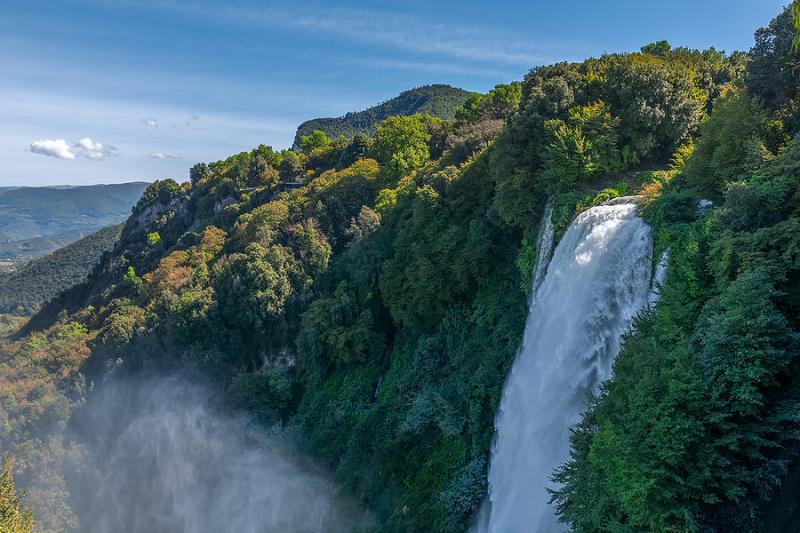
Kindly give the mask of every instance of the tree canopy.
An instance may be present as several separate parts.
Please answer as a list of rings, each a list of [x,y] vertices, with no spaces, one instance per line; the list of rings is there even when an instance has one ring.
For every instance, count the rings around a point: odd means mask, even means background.
[[[558,238],[580,211],[626,193],[647,196],[642,214],[654,229],[656,254],[670,249],[669,275],[658,306],[637,320],[615,365],[614,376],[591,402],[573,437],[571,460],[554,474],[563,485],[553,496],[562,520],[575,531],[783,531],[800,517],[798,439],[800,290],[798,179],[800,172],[796,74],[785,69],[793,60],[791,11],[787,10],[760,32],[749,56],[653,43],[640,51],[534,68],[521,82],[497,86],[486,95],[464,95],[447,121],[418,113],[394,113],[370,122],[360,135],[337,134],[318,126],[303,132],[300,152],[262,146],[190,169],[187,182],[165,179],[149,185],[110,252],[103,256],[86,281],[54,297],[11,339],[0,345],[0,444],[4,448],[25,449],[19,484],[31,485],[31,503],[50,502],[36,520],[54,532],[80,527],[55,458],[67,443],[64,432],[81,406],[96,400],[91,384],[110,378],[191,366],[219,385],[232,406],[250,412],[260,424],[288,427],[332,470],[336,481],[369,504],[381,532],[468,530],[487,492],[486,476],[498,402],[525,328],[536,238],[547,202]],[[45,471],[57,482],[38,487],[30,472]]]

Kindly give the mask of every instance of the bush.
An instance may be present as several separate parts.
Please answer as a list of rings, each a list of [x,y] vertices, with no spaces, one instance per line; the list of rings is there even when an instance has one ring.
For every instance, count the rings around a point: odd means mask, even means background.
[[[230,396],[232,404],[237,408],[243,409],[252,414],[260,421],[265,424],[271,424],[280,420],[286,415],[292,396],[290,382],[282,371],[276,368],[267,368],[262,373],[254,374],[240,374],[233,379],[230,386]]]

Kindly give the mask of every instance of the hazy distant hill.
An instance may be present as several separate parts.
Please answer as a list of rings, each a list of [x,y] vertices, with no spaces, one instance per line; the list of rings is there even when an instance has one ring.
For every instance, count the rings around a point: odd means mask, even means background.
[[[0,249],[0,267],[18,266],[26,261],[50,252],[106,226],[121,223],[130,213],[131,209],[147,186],[143,181],[122,184],[67,187],[40,187],[0,188]]]
[[[338,118],[320,118],[307,121],[299,125],[294,141],[295,148],[299,145],[299,139],[301,135],[307,135],[315,130],[322,130],[331,138],[341,135],[351,137],[359,133],[371,133],[375,125],[389,116],[398,115],[412,115],[418,113],[426,113],[439,118],[448,119],[454,118],[456,109],[466,101],[470,93],[461,89],[446,85],[439,84],[421,87],[409,90],[383,103],[359,112],[352,112]]]
[[[99,260],[104,252],[110,250],[119,236],[122,228],[121,224],[104,228],[48,255],[38,258],[16,271],[0,274],[0,313],[17,313],[24,314],[35,311],[42,304],[64,290],[86,279],[90,270]]]

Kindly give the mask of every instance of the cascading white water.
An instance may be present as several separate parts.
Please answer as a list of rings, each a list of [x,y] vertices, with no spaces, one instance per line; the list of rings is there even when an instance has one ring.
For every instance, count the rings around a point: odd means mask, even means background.
[[[635,198],[621,198],[588,210],[577,217],[557,246],[543,281],[534,295],[521,349],[506,385],[496,421],[497,434],[489,472],[490,510],[484,528],[493,533],[549,532],[562,530],[549,503],[547,488],[553,486],[550,477],[554,469],[568,458],[570,429],[578,422],[588,394],[610,375],[613,361],[619,350],[622,335],[631,325],[633,318],[647,305],[650,288],[652,245],[651,230],[636,214]]]
[[[656,267],[651,286],[651,290],[648,299],[648,305],[654,308],[660,298],[660,294],[666,280],[668,266],[670,257],[669,250],[664,250],[661,255]]]
[[[538,246],[537,261],[534,269],[532,295],[534,295],[543,282],[550,259],[553,251],[554,237],[554,228],[552,222],[552,204],[548,202],[543,215],[543,222],[538,241]]]

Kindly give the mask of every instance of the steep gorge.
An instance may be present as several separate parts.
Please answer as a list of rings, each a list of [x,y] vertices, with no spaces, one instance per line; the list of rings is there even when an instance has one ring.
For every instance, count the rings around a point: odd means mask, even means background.
[[[148,187],[112,252],[106,255],[87,281],[49,302],[11,342],[0,344],[0,447],[16,454],[20,482],[51,532],[85,526],[47,513],[73,505],[90,528],[94,517],[145,528],[128,517],[102,516],[120,499],[137,508],[138,489],[114,473],[109,457],[134,455],[147,447],[112,430],[94,465],[115,489],[99,496],[89,513],[63,487],[58,451],[83,442],[66,431],[103,403],[102,386],[110,380],[194,369],[224,393],[223,412],[247,411],[260,428],[288,428],[309,453],[331,470],[333,481],[364,502],[381,532],[466,531],[490,492],[489,528],[514,530],[528,519],[553,529],[554,514],[575,531],[621,530],[668,531],[768,531],[765,507],[797,470],[799,271],[797,76],[787,79],[787,17],[783,15],[758,37],[752,56],[653,45],[636,52],[535,68],[523,81],[476,96],[454,122],[424,116],[392,117],[376,125],[375,136],[333,139],[317,134],[301,153],[262,146],[221,161],[193,166],[185,183],[164,179]],[[222,472],[240,472],[240,459],[256,453],[237,439],[216,441],[215,430],[187,441]],[[153,395],[158,401],[130,419],[170,455],[188,446],[168,438],[160,416],[173,417],[174,397]],[[668,272],[658,303],[620,343],[620,337],[647,301],[652,251],[670,254],[656,277]],[[262,476],[231,488],[221,517],[269,497]],[[183,523],[167,508],[160,527],[190,530],[215,521]],[[217,418],[206,427],[245,437],[250,428]],[[642,223],[629,201],[609,198],[643,193]],[[297,524],[314,531],[321,513],[314,506]],[[203,442],[220,442],[231,454],[208,454]],[[547,270],[549,234],[561,241]],[[700,198],[713,198],[713,207],[697,212]],[[101,479],[84,484],[92,490],[103,486]],[[588,393],[598,392],[581,415]],[[552,509],[545,488],[555,489]]]

